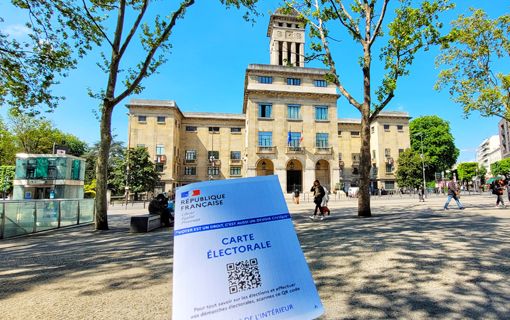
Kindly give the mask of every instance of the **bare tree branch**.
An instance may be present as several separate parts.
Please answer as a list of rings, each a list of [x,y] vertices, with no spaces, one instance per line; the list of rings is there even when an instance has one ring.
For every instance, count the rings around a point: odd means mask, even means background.
[[[89,18],[94,24],[98,29],[100,32],[110,45],[112,47],[113,47],[113,43],[110,40],[107,35],[101,27],[95,20],[88,8],[85,2],[85,0],[82,0],[83,6],[86,12],[86,13]]]
[[[389,0],[384,0],[382,9],[381,10],[381,14],[374,30],[374,32],[371,39],[370,39],[368,44],[370,48],[374,42],[380,30],[382,23],[384,19],[387,7]],[[375,2],[373,1],[371,4],[373,8],[373,6]]]
[[[359,38],[360,39],[361,39],[361,35],[360,34],[358,29],[357,31],[357,27],[354,23],[352,19],[350,19],[350,23],[356,27],[354,28],[350,25],[347,24],[343,19],[339,12],[334,0],[330,0],[330,2],[334,9],[339,21],[340,21],[341,24],[353,33],[354,36]],[[350,17],[348,14],[346,15],[349,17]]]
[[[137,18],[132,27],[121,48],[119,52],[119,56],[122,57],[130,42],[133,36],[138,28],[141,21],[145,13],[148,6],[148,0],[144,0],[141,10],[137,17]]]

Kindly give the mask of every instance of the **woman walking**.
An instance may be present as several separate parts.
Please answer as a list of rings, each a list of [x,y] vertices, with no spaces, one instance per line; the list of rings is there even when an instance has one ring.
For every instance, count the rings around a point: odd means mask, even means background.
[[[321,186],[319,180],[315,180],[313,185],[310,191],[314,193],[314,198],[315,208],[313,216],[310,216],[311,219],[315,219],[317,215],[318,211],[320,214],[321,210],[321,206],[322,200],[325,194],[324,188]],[[321,219],[322,221],[322,216]]]
[[[496,206],[497,207],[499,207],[500,202],[501,204],[501,206],[505,208],[506,208],[503,198],[503,196],[505,188],[504,182],[501,178],[500,180],[496,181],[495,186],[495,194],[497,195]]]

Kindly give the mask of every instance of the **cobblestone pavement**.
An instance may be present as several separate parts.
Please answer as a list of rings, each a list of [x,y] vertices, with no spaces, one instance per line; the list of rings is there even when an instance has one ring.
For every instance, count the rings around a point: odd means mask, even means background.
[[[463,196],[461,200],[467,210],[458,210],[453,200],[448,211],[441,210],[445,197],[431,197],[425,202],[418,202],[416,196],[372,198],[372,218],[357,218],[357,200],[343,198],[330,201],[331,216],[323,221],[313,221],[307,217],[313,212],[313,202],[305,201],[298,205],[288,202],[300,241],[326,311],[322,319],[509,319],[510,309],[510,209],[494,208],[495,199],[488,195]],[[110,208],[109,217],[111,231],[95,231],[89,226],[67,229],[0,241],[0,319],[171,319],[173,238],[170,228],[164,228],[145,234],[129,234],[129,215],[143,213],[146,209],[128,206]]]

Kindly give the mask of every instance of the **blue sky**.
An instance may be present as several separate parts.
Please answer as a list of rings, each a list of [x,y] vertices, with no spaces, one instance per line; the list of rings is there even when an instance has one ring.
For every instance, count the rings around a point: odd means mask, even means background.
[[[173,47],[166,63],[157,74],[142,82],[146,89],[140,95],[130,97],[116,107],[112,121],[112,127],[119,140],[127,141],[127,110],[124,105],[133,97],[147,99],[175,100],[183,112],[215,112],[242,113],[244,74],[248,64],[269,64],[269,39],[266,34],[270,13],[276,9],[281,1],[271,0],[262,1],[257,7],[262,14],[253,25],[241,19],[244,11],[220,7],[219,1],[199,1],[189,9],[184,19],[178,21],[172,36]],[[426,115],[436,115],[449,121],[456,145],[461,151],[458,161],[474,161],[476,147],[485,139],[497,133],[498,118],[481,118],[476,112],[465,120],[460,106],[453,103],[446,92],[437,92],[433,88],[438,72],[434,65],[437,49],[419,54],[411,69],[411,75],[400,79],[395,97],[385,110],[406,111],[414,118]],[[98,101],[88,97],[86,88],[99,89],[106,86],[106,77],[95,64],[100,49],[92,52],[54,89],[54,93],[66,97],[57,110],[47,116],[60,130],[73,134],[90,144],[99,140],[99,122],[96,116]],[[361,99],[361,79],[357,59],[360,47],[353,45],[344,35],[340,34],[341,40],[336,46],[337,67],[346,86],[357,99]],[[445,26],[460,13],[468,14],[469,6],[485,9],[492,18],[509,11],[510,7],[508,0],[481,1],[457,1],[457,8],[444,17]],[[23,16],[16,12],[6,3],[1,2],[0,9],[5,20],[0,26],[2,30],[16,33],[19,37],[23,36]],[[341,97],[338,101],[338,116],[342,118],[359,118],[359,112]],[[375,53],[373,65],[377,69],[379,53]],[[0,106],[0,115],[5,118],[6,108]],[[313,67],[323,67],[319,62],[307,64]],[[131,52],[132,62],[139,52]]]

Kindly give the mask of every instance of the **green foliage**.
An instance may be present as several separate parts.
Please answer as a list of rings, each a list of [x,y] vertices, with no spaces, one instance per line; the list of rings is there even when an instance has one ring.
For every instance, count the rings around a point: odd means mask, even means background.
[[[118,158],[113,162],[112,174],[109,179],[109,183],[115,194],[122,194],[125,186],[129,187],[130,192],[137,193],[148,191],[152,191],[160,180],[160,174],[156,172],[154,163],[151,160],[147,150],[144,147],[130,148],[124,158]]]
[[[14,140],[14,136],[8,131],[8,129],[0,117],[0,165],[14,165],[15,161],[16,147]]]
[[[396,180],[399,187],[410,188],[417,188],[423,185],[422,162],[420,155],[420,153],[411,149],[408,149],[401,153],[397,161],[398,165],[398,168],[396,172]]]
[[[4,192],[8,193],[12,190],[13,186],[13,182],[15,175],[15,166],[6,166],[2,165],[1,167],[0,165],[0,193]]]
[[[495,162],[490,165],[492,175],[494,176],[510,174],[510,158],[506,158],[499,161]]]
[[[436,64],[443,67],[436,84],[436,89],[440,90],[447,88],[453,100],[461,105],[466,117],[470,115],[472,111],[479,111],[482,116],[498,116],[510,121],[510,73],[501,72],[503,67],[510,63],[510,13],[491,20],[484,11],[472,9],[472,15],[467,17],[462,15],[452,22],[452,29],[448,36],[444,38],[441,54],[436,60]]]
[[[85,183],[90,183],[96,180],[96,164],[98,155],[99,147],[99,143],[97,142],[90,148],[84,156],[86,160],[85,179]],[[115,140],[115,136],[111,143],[108,160],[108,164],[109,180],[113,179],[112,175],[114,164],[120,162],[124,161],[125,157],[125,150],[124,143],[120,141]],[[122,191],[123,193],[124,181],[121,181],[120,185],[112,186],[115,190],[120,189],[120,186],[122,186]]]
[[[58,83],[56,77],[66,77],[68,70],[76,67],[77,62],[76,57],[80,57],[91,48],[90,44],[97,41],[98,30],[95,25],[87,21],[84,9],[79,6],[82,1],[54,0],[35,0],[31,1],[23,0],[11,0],[11,4],[27,12],[29,19],[24,26],[29,30],[28,37],[20,38],[0,32],[0,104],[4,103],[18,112],[25,112],[31,115],[38,114],[41,106],[45,106],[46,111],[50,111],[57,106],[58,101],[63,98],[54,96],[51,91],[51,87]],[[0,16],[0,24],[4,20]]]
[[[486,171],[485,167],[480,167],[477,162],[463,162],[465,163],[460,163],[457,167],[457,169],[458,179],[464,182],[469,181],[473,181],[471,180],[475,177],[479,177],[485,175]]]
[[[34,117],[22,114],[15,116],[10,116],[10,126],[14,136],[14,141],[16,145],[16,150],[19,152],[39,154],[49,154],[53,153],[53,148],[54,144],[58,145],[65,146],[69,149],[69,153],[76,156],[81,156],[86,152],[88,147],[86,143],[75,136],[71,134],[64,133],[54,127],[52,123],[48,120]]]
[[[95,198],[96,194],[96,190],[95,192],[96,186],[96,180],[94,179],[89,183],[85,183],[84,188],[84,197],[87,198]]]
[[[455,146],[453,137],[450,131],[450,127],[448,122],[436,116],[424,116],[412,120],[409,125],[411,141],[411,148],[421,154],[422,150],[422,140],[423,142],[423,153],[427,159],[426,176],[427,180],[433,180],[435,172],[441,172],[451,168],[455,164],[459,154],[459,150]]]

